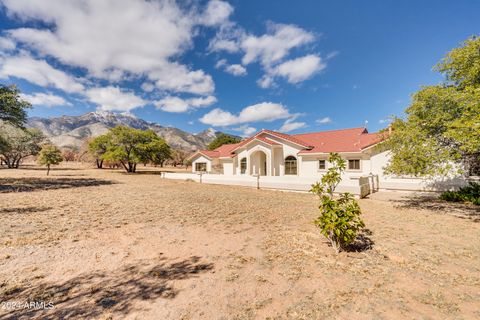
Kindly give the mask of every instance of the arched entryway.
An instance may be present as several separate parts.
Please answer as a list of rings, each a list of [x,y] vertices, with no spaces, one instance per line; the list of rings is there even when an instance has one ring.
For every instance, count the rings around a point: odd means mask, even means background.
[[[259,174],[259,175],[263,176],[267,175],[267,156],[265,152],[258,150],[260,151],[256,151],[250,155],[250,174],[253,175]]]

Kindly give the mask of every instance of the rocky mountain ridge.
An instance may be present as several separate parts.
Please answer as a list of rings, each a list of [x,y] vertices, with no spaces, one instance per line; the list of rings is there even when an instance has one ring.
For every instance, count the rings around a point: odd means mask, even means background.
[[[98,136],[107,132],[109,129],[119,125],[123,125],[142,130],[151,129],[164,139],[171,147],[188,151],[203,149],[221,133],[211,128],[205,130],[197,134],[193,134],[174,127],[168,127],[162,126],[156,123],[146,121],[128,113],[116,113],[105,111],[96,111],[77,116],[65,116],[50,118],[32,117],[28,119],[27,126],[40,129],[48,138],[51,142],[60,147],[79,147],[89,138]]]

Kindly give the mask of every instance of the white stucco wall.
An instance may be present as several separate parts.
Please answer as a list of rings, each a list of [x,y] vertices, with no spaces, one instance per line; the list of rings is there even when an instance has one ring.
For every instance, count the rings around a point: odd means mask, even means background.
[[[361,154],[357,153],[346,153],[341,155],[347,162],[347,167],[346,171],[342,175],[342,185],[358,185],[358,181],[359,177],[367,175],[370,173],[370,160],[368,155]],[[301,165],[300,176],[302,177],[309,178],[314,177],[319,180],[326,171],[331,166],[327,160],[329,155],[327,154],[320,154],[318,155],[306,155],[300,156],[301,160],[300,165]],[[348,170],[348,159],[360,159],[360,170]],[[325,170],[319,170],[318,160],[326,160],[326,166]]]
[[[205,162],[207,165],[207,172],[211,172],[212,166],[212,161],[204,156],[203,155],[199,155],[193,159],[192,164],[192,172],[196,172],[195,169],[196,165],[194,164],[199,163]]]
[[[223,174],[227,176],[230,176],[234,174],[234,164],[233,159],[221,159],[220,162],[223,166]]]

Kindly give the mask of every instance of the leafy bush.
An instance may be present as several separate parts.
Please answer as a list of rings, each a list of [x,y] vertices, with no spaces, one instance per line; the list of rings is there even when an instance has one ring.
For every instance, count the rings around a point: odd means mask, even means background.
[[[336,153],[331,153],[329,159],[330,167],[322,177],[321,181],[313,185],[310,191],[319,196],[321,202],[319,207],[321,214],[314,222],[320,229],[322,234],[329,240],[333,248],[338,252],[345,249],[356,239],[358,233],[365,225],[360,217],[361,213],[361,209],[352,194],[348,193],[341,194],[338,199],[334,198],[333,194],[341,179],[341,175],[345,168],[345,161]]]
[[[468,186],[462,187],[457,191],[445,191],[440,195],[440,199],[451,202],[470,202],[476,205],[480,205],[480,184],[471,182]]]

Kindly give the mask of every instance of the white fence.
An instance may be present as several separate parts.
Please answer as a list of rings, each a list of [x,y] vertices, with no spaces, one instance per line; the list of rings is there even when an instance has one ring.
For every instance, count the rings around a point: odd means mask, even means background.
[[[311,185],[317,182],[318,178],[311,178],[292,176],[262,176],[258,177],[245,175],[246,176],[228,176],[216,174],[175,173],[171,172],[163,172],[162,177],[170,179],[185,180],[189,179],[197,182],[213,184],[235,185],[265,189],[273,189],[297,191],[302,191],[306,192],[311,189]],[[338,186],[336,191],[340,193],[345,192],[349,192],[355,195],[359,196],[361,195],[360,188],[358,181],[352,180],[341,184]]]

